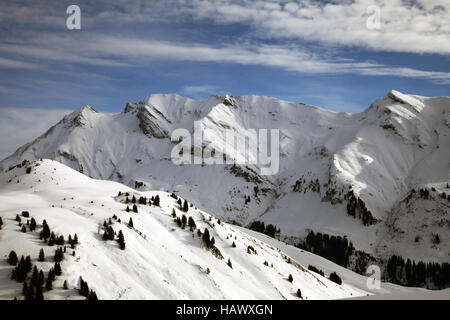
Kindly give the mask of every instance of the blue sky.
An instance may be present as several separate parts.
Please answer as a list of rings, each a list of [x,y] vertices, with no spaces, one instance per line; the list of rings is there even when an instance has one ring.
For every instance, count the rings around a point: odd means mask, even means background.
[[[40,125],[26,137],[16,140],[3,138],[0,142],[0,158],[36,135],[55,119],[44,116],[49,109],[59,115],[87,104],[100,111],[121,112],[127,102],[136,102],[153,93],[176,93],[197,99],[204,99],[213,94],[230,94],[235,96],[252,94],[269,96],[312,104],[336,111],[359,112],[392,89],[425,96],[450,95],[450,3],[445,0],[413,1],[390,0],[324,1],[268,1],[227,0],[207,1],[198,0],[132,1],[78,1],[81,11],[81,30],[67,30],[66,25],[66,9],[73,1],[0,1],[0,125],[5,121],[30,129],[35,112],[19,112],[39,108]],[[374,5],[379,9],[379,28],[368,27],[368,19],[377,18],[369,8]]]

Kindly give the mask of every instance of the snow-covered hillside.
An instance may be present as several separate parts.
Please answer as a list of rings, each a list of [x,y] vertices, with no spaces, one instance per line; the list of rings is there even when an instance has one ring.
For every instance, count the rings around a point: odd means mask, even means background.
[[[213,96],[205,101],[196,101],[176,95],[153,95],[137,104],[129,103],[121,114],[101,114],[87,106],[69,115],[36,140],[20,148],[11,156],[0,163],[0,169],[4,170],[25,159],[51,158],[98,179],[114,180],[142,190],[154,190],[173,191],[224,220],[246,225],[256,220],[276,225],[286,241],[296,242],[307,236],[307,230],[348,237],[355,247],[377,257],[385,258],[393,254],[428,261],[448,262],[450,250],[450,187],[450,97],[429,98],[392,91],[384,97],[377,100],[363,112],[356,114],[337,113],[306,105],[257,96],[225,97]],[[209,147],[222,152],[222,129],[232,129],[242,135],[244,129],[280,129],[280,169],[277,175],[261,175],[258,164],[237,166],[227,165],[174,165],[171,160],[171,151],[175,144],[169,138],[174,129],[184,128],[192,132],[195,120],[205,132],[204,145],[193,147],[193,152],[199,148]]]
[[[310,271],[280,250],[239,230],[198,209],[193,205],[188,207],[188,212],[182,211],[175,197],[165,192],[154,191],[140,192],[116,182],[92,179],[58,162],[50,160],[40,160],[21,164],[0,174],[0,216],[3,222],[0,232],[0,299],[22,298],[22,284],[11,279],[13,267],[6,260],[11,250],[15,251],[20,259],[22,255],[31,257],[32,264],[43,270],[46,279],[50,270],[55,264],[53,257],[57,248],[66,247],[64,257],[61,263],[62,275],[56,276],[52,290],[44,290],[44,299],[83,299],[76,289],[80,288],[80,275],[100,299],[298,299],[296,290],[301,289],[302,299],[331,299],[360,296],[368,294],[364,289],[344,282],[339,285],[316,273]],[[40,238],[44,219],[57,238],[64,236],[65,243],[51,245]],[[125,240],[125,249],[121,250],[117,240],[103,240],[103,234],[110,225],[117,235],[121,230]],[[215,241],[210,250],[206,248],[199,231],[204,233],[206,228]],[[195,227],[180,227],[175,220],[184,216],[194,219]],[[73,240],[75,233],[79,241],[72,249],[68,241],[69,234]],[[125,209],[133,206],[133,195],[137,200],[137,213]],[[40,249],[44,249],[45,261],[39,261],[38,256]],[[37,229],[30,231],[31,219],[36,221]],[[155,205],[155,200],[158,195],[160,199],[160,206]],[[131,217],[134,227],[127,225]],[[21,219],[20,226],[16,218],[17,214]],[[68,289],[62,289],[66,280]]]

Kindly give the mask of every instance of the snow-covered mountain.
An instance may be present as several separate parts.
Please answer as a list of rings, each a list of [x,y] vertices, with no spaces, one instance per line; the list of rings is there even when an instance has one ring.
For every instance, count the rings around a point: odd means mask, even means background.
[[[80,299],[80,276],[88,283],[89,289],[94,291],[99,299],[298,299],[297,290],[301,290],[301,299],[332,299],[361,296],[373,293],[364,290],[365,281],[350,281],[365,278],[335,265],[335,269],[325,269],[325,277],[335,271],[345,275],[343,283],[339,285],[316,273],[306,269],[315,256],[304,259],[305,267],[277,248],[253,237],[193,206],[189,206],[188,211],[182,211],[176,199],[168,193],[156,191],[139,192],[116,182],[92,179],[55,161],[42,160],[22,164],[8,171],[0,173],[0,216],[3,222],[0,233],[0,299],[23,298],[22,284],[10,278],[14,267],[6,263],[10,251],[14,250],[18,256],[30,256],[32,264],[44,272],[44,279],[48,279],[48,271],[55,266],[54,258],[55,250],[66,246],[64,257],[61,263],[62,274],[56,276],[52,290],[44,289],[44,299]],[[57,240],[63,235],[65,243],[53,244],[40,238],[44,219]],[[215,242],[208,250],[202,239],[206,229]],[[114,240],[102,240],[105,229],[111,227],[115,230]],[[121,250],[116,238],[120,231],[124,234],[125,248]],[[137,212],[127,211],[126,206],[132,207],[133,196],[137,199]],[[176,219],[185,215],[189,219],[186,226],[177,224]],[[380,293],[394,292],[398,288],[388,284]],[[72,249],[68,240],[69,234],[73,240],[76,233],[78,241]],[[43,261],[39,261],[38,256],[41,249],[45,252]],[[31,232],[32,218],[36,223],[36,228]],[[158,195],[160,199],[159,207],[154,200]],[[30,283],[31,271],[26,282]],[[194,221],[195,226],[191,225],[190,218]],[[128,225],[131,217],[133,226]],[[68,289],[63,288],[65,281]]]
[[[448,262],[450,257],[450,174],[450,97],[429,98],[392,91],[384,97],[377,100],[363,112],[356,114],[338,113],[303,104],[256,96],[226,97],[215,96],[203,101],[196,101],[176,95],[152,95],[147,99],[138,103],[129,103],[122,114],[102,114],[87,106],[69,115],[34,141],[20,148],[12,155],[0,163],[2,171],[24,160],[47,158],[53,159],[96,179],[113,180],[141,190],[160,190],[177,193],[202,209],[226,221],[247,225],[256,220],[278,226],[282,239],[295,243],[304,238],[309,230],[347,237],[357,249],[382,258],[395,254],[418,260]],[[208,147],[223,153],[223,129],[232,129],[245,139],[242,133],[247,129],[280,129],[280,165],[277,175],[261,175],[259,164],[239,165],[175,165],[171,160],[171,152],[175,144],[170,138],[173,131],[182,128],[193,131],[194,121],[204,130],[205,136],[201,146],[194,146],[191,152]]]

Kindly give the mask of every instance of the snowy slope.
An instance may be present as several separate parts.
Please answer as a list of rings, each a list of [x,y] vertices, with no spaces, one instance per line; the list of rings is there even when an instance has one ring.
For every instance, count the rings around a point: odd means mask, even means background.
[[[225,97],[213,96],[205,101],[196,101],[176,95],[153,95],[141,102],[128,104],[123,113],[111,115],[98,113],[88,106],[67,116],[42,136],[20,148],[11,156],[0,163],[0,169],[5,169],[25,159],[51,158],[95,178],[113,180],[134,187],[137,180],[146,184],[139,190],[155,190],[174,191],[206,210],[225,220],[247,225],[255,219],[274,224],[281,229],[281,235],[293,243],[304,237],[308,229],[339,235],[345,235],[354,243],[355,247],[378,257],[386,257],[395,253],[418,259],[448,262],[450,250],[449,218],[450,201],[441,198],[441,194],[449,195],[450,169],[450,97],[429,98],[392,91],[384,97],[377,100],[365,111],[357,114],[336,113],[300,103],[295,103],[259,96]],[[231,165],[174,165],[171,161],[171,151],[175,144],[169,140],[172,131],[183,127],[192,133],[195,120],[205,132],[206,140],[202,146],[194,146],[194,150],[208,146],[220,151],[223,140],[222,131],[229,128],[239,133],[246,129],[280,129],[280,169],[277,175],[261,175],[258,164],[241,166],[235,171]],[[349,191],[361,200],[373,219],[372,223],[364,225],[361,218],[348,216]],[[405,205],[405,201],[413,190],[417,192],[426,187],[431,193],[427,200],[416,196]],[[441,239],[440,244],[433,244],[432,239],[437,233]]]
[[[168,193],[156,191],[139,192],[116,182],[92,179],[56,161],[45,160],[27,163],[0,173],[0,216],[4,222],[0,234],[0,299],[21,298],[22,285],[10,279],[13,267],[6,263],[6,257],[12,249],[19,255],[30,255],[33,264],[47,272],[53,265],[53,253],[58,246],[50,246],[39,239],[39,233],[42,229],[41,223],[45,219],[56,236],[77,234],[79,241],[73,256],[69,245],[62,263],[62,275],[56,277],[52,290],[43,292],[46,299],[82,299],[76,290],[79,286],[79,276],[84,278],[100,299],[297,299],[296,292],[300,288],[304,299],[331,299],[360,296],[368,294],[364,290],[346,283],[338,285],[319,275],[311,272],[281,251],[227,224],[192,206],[186,215],[192,217],[200,230],[207,228],[215,240],[215,245],[224,259],[220,259],[204,248],[196,230],[192,233],[188,227],[180,229],[171,214],[173,209],[178,217],[183,216],[176,201]],[[125,236],[126,249],[121,251],[116,241],[102,241],[103,223],[114,215],[122,222],[112,218],[112,226],[117,234],[120,229]],[[125,192],[138,198],[160,195],[161,206],[138,204],[138,213],[125,211]],[[29,211],[30,218],[22,218],[22,224],[33,217],[39,226],[36,231],[23,233],[14,218],[23,211]],[[47,256],[45,262],[36,261],[41,247]],[[134,224],[133,228],[126,226],[131,216]],[[256,253],[247,253],[248,246],[254,247]],[[69,290],[61,289],[67,279]],[[293,277],[292,283],[287,280],[290,273]],[[227,265],[229,258],[232,264],[232,269]]]

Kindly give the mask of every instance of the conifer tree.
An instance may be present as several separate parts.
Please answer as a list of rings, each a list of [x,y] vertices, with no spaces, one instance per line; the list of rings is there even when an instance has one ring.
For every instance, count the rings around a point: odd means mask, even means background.
[[[61,263],[55,263],[54,268],[54,272],[55,276],[60,276],[62,274],[62,270],[60,264]]]
[[[229,257],[227,264],[230,268],[233,268],[232,265],[230,258]]]
[[[34,266],[31,280],[31,285],[35,286],[36,287],[40,285],[39,282],[39,274],[38,270],[36,266]]]
[[[302,298],[301,290],[299,289],[298,288],[296,295],[297,293],[297,297],[299,298]]]
[[[130,212],[130,209],[128,205],[126,208],[126,212]]]
[[[43,224],[42,237],[45,241],[50,237],[50,229],[45,219],[43,222]]]
[[[22,232],[25,233],[27,232],[27,230],[25,225],[23,225],[21,229]]]
[[[53,286],[53,279],[54,275],[53,273],[53,269],[50,269],[50,271],[48,273],[46,284],[46,288],[48,291],[52,290]]]
[[[42,268],[39,273],[39,284],[40,286],[44,285],[44,274]]]
[[[53,246],[55,244],[56,238],[55,234],[52,231],[51,233],[48,241],[48,245],[51,246]]]
[[[188,212],[189,207],[188,204],[187,200],[184,200],[183,206],[183,210],[184,212]]]
[[[210,238],[209,231],[206,227],[205,230],[202,236],[202,240],[206,248],[210,248],[211,243]]]
[[[63,284],[63,289],[66,290],[68,289],[68,284],[66,279]]]
[[[182,228],[184,229],[187,223],[187,219],[185,215],[183,213],[181,220]]]
[[[131,202],[134,204],[136,203],[136,197],[133,195]]]
[[[154,205],[158,207],[160,206],[160,199],[159,195],[156,195],[154,199]]]
[[[122,250],[126,249],[125,248],[125,243],[124,236],[122,232],[122,230],[120,230],[119,233],[118,238],[118,242],[121,249]]]
[[[138,213],[138,208],[136,204],[134,204],[133,207],[133,212]]]
[[[21,221],[21,219],[19,215],[17,213],[16,216],[15,220],[20,223]]]
[[[30,231],[34,231],[36,230],[36,226],[37,226],[36,222],[34,218],[31,218],[30,227]]]
[[[292,283],[293,282],[293,278],[291,274],[289,274],[288,281]]]
[[[12,250],[9,254],[8,259],[8,263],[11,265],[16,265],[18,261],[18,258],[16,252]]]
[[[56,249],[54,257],[54,261],[57,263],[61,262],[63,260],[64,256],[63,250],[61,248],[57,248],[59,249]]]
[[[87,281],[86,283],[80,275],[80,285],[79,294],[85,297],[87,297],[89,294],[89,287],[87,283]]]
[[[130,219],[128,223],[128,226],[131,228],[135,227],[134,226],[132,218],[130,216]]]
[[[25,259],[24,265],[26,273],[30,272],[32,270],[32,266],[31,257],[28,255]]]
[[[191,231],[192,231],[196,229],[196,224],[193,218],[190,216],[188,220],[188,226],[190,227]]]
[[[236,245],[234,241],[233,240],[232,247],[235,248],[236,248]]]

